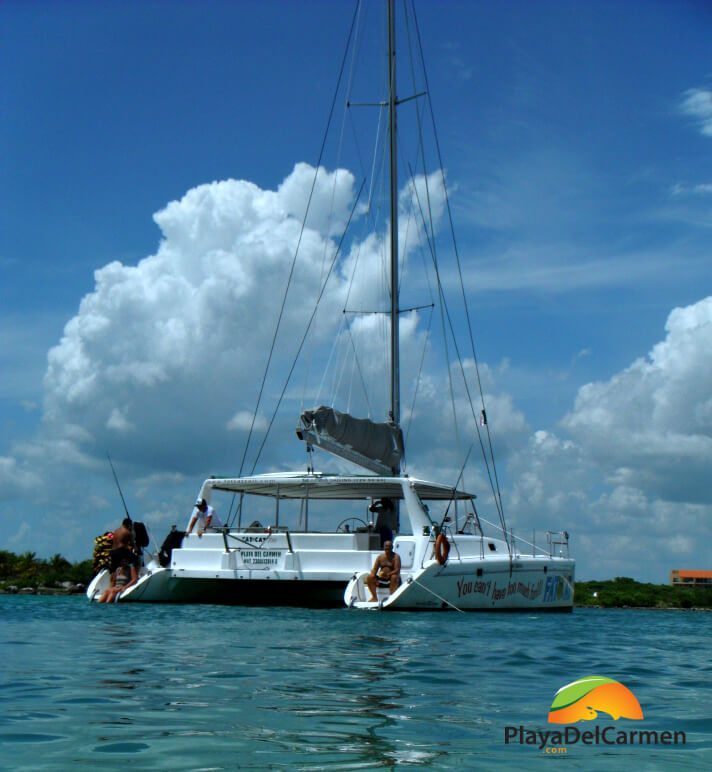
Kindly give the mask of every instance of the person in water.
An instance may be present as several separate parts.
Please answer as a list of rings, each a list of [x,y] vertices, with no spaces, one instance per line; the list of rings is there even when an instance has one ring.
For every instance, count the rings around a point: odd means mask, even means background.
[[[393,549],[393,542],[389,540],[384,543],[384,552],[376,558],[371,572],[366,579],[366,583],[371,594],[370,601],[377,602],[376,591],[377,587],[388,587],[391,594],[397,589],[400,584],[400,580],[401,562],[400,557]]]

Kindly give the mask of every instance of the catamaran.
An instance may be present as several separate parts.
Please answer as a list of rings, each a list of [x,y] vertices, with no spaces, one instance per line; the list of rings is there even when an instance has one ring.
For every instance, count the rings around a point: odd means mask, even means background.
[[[245,605],[341,606],[362,610],[419,609],[571,611],[573,603],[575,563],[569,554],[569,536],[565,531],[547,531],[543,544],[516,538],[506,525],[498,485],[494,485],[492,498],[500,523],[487,522],[476,509],[476,494],[466,491],[462,477],[441,484],[411,476],[404,471],[405,444],[401,424],[400,344],[401,292],[399,273],[399,190],[396,116],[400,101],[396,94],[395,1],[387,0],[388,26],[387,99],[376,104],[387,114],[389,201],[388,245],[389,305],[382,314],[389,319],[389,413],[384,423],[358,418],[325,405],[300,413],[296,436],[305,443],[310,461],[305,471],[206,478],[197,497],[232,513],[229,524],[188,534],[176,528],[167,537],[160,552],[148,554],[138,582],[118,595],[118,602],[208,602]],[[391,541],[401,563],[400,584],[395,591],[380,588],[374,601],[365,582],[386,541]],[[327,452],[364,470],[352,475],[314,471],[313,449]],[[87,589],[88,598],[96,599],[109,583],[109,572],[104,570]],[[487,437],[490,433],[483,402],[480,418]],[[476,430],[482,445],[479,422],[473,421]]]

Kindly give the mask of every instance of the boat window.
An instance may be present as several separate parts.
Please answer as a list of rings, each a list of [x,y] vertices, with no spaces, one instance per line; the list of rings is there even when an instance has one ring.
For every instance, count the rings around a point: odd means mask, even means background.
[[[437,525],[443,525],[453,532],[459,528],[458,515],[462,508],[461,504],[456,511],[455,502],[441,501],[425,501],[423,503],[433,523]],[[464,517],[461,518],[464,522]]]

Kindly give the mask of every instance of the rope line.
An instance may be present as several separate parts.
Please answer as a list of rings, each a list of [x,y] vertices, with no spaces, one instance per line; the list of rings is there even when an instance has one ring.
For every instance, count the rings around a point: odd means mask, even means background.
[[[416,579],[412,579],[411,581],[437,598],[442,602],[451,607],[455,610],[461,613],[465,613],[463,609],[461,609],[446,599],[439,595]]]
[[[454,231],[454,226],[446,179],[443,172],[442,178],[445,195],[445,199],[458,272],[467,322],[469,336],[478,385],[481,397],[482,410],[485,411],[484,398],[478,361],[476,353],[470,313],[464,288],[460,256]],[[442,171],[443,166],[441,150],[432,101],[430,94],[421,36],[416,14],[413,12],[414,22],[423,70],[423,75],[428,96],[428,102],[434,133],[434,138],[439,165]],[[489,426],[485,420],[485,425],[490,455],[492,462],[495,486],[493,490],[504,533],[506,534],[506,526],[502,501],[501,490],[494,460],[494,454]],[[505,536],[506,541],[511,552],[510,540]]]

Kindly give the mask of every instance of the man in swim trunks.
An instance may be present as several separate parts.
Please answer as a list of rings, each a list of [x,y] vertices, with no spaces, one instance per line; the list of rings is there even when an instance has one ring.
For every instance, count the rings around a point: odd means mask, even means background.
[[[370,602],[377,602],[376,591],[376,587],[388,587],[391,594],[397,589],[400,584],[400,578],[401,562],[400,557],[393,549],[393,542],[389,540],[384,543],[384,552],[376,558],[372,571],[366,579],[366,583],[371,594]]]

